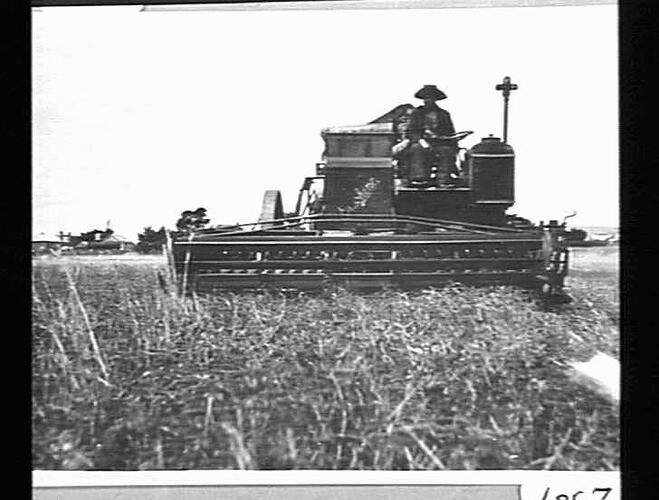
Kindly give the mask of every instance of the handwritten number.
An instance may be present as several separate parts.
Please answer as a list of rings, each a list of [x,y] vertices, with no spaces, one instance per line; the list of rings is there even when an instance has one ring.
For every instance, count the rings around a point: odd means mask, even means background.
[[[596,488],[593,490],[593,494],[595,494],[597,492],[604,492],[604,494],[601,499],[602,500],[606,500],[606,499],[612,490],[612,488]]]
[[[598,500],[606,500],[608,496],[611,492],[613,488],[595,488],[592,493],[593,495],[597,493],[603,493],[603,496]],[[555,496],[555,500],[570,500],[569,496],[565,494],[559,494]],[[541,500],[549,500],[550,487],[547,487],[545,490]],[[584,491],[579,490],[572,495],[571,500],[577,500],[578,496],[584,494]]]

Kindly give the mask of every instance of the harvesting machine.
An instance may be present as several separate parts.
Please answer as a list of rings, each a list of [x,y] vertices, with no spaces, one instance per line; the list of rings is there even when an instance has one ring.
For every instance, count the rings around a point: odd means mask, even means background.
[[[411,105],[400,105],[366,125],[326,128],[321,132],[325,145],[322,162],[316,164],[315,174],[304,179],[293,214],[284,214],[280,191],[265,191],[260,219],[253,223],[180,234],[173,240],[172,251],[177,277],[185,290],[244,289],[273,288],[301,290],[317,289],[327,282],[336,282],[349,288],[379,288],[383,286],[430,287],[449,282],[462,282],[476,285],[509,284],[538,289],[547,297],[564,299],[563,284],[568,268],[568,251],[564,241],[565,225],[553,220],[539,225],[506,212],[514,203],[514,151],[506,141],[508,95],[515,87],[508,78],[496,88],[504,93],[504,139],[488,136],[469,149],[458,148],[450,185],[439,185],[434,166],[427,179],[410,179],[405,153],[400,154]],[[457,143],[472,132],[460,132],[449,138]]]

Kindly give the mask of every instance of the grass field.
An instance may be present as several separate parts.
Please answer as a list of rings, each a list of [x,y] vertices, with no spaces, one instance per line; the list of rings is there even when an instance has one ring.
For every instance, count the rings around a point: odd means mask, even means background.
[[[619,468],[618,409],[569,380],[565,362],[586,359],[598,350],[618,358],[619,326],[617,247],[574,249],[568,286],[574,302],[548,313],[523,291],[505,287],[472,289],[458,286],[410,293],[390,290],[364,296],[340,290],[314,295],[243,294],[181,299],[159,284],[157,272],[166,270],[161,258],[98,258],[38,259],[33,264],[32,445],[34,469],[177,469],[181,468],[324,469],[523,469],[614,470]]]

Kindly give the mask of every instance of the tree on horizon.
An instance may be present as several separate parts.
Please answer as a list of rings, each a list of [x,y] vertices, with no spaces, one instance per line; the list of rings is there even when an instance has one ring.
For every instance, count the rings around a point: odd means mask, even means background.
[[[139,253],[150,253],[159,252],[162,250],[162,246],[166,243],[167,234],[167,230],[163,225],[159,230],[154,230],[150,225],[144,228],[143,232],[138,234],[138,241],[136,249]]]
[[[178,231],[187,233],[197,231],[206,228],[211,220],[207,218],[207,209],[200,207],[193,211],[187,210],[182,212],[180,217],[176,224],[176,227]]]

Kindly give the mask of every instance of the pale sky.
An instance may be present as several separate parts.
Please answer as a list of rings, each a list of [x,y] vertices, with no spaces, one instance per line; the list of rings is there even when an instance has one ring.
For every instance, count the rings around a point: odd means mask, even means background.
[[[45,7],[33,14],[33,233],[78,232],[104,227],[108,219],[116,232],[132,239],[146,226],[173,228],[181,211],[205,206],[213,224],[254,221],[259,213],[264,190],[281,189],[285,210],[293,210],[297,194],[305,176],[311,176],[324,148],[319,131],[326,126],[364,124],[402,103],[421,104],[412,94],[424,84],[434,83],[449,96],[439,104],[450,112],[457,130],[476,131],[460,144],[468,148],[489,134],[502,135],[502,95],[493,88],[508,74],[520,88],[511,94],[508,139],[516,153],[516,204],[508,211],[534,220],[561,219],[575,209],[579,215],[569,221],[579,226],[618,225],[618,123],[617,10],[616,5],[574,7],[293,11],[140,12],[140,7]]]

